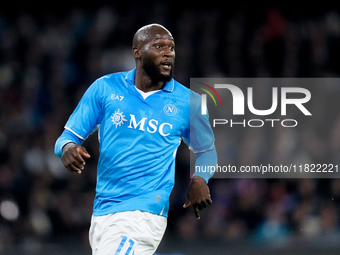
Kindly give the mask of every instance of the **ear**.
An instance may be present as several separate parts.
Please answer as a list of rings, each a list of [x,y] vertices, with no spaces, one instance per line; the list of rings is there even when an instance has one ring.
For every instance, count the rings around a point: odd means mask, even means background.
[[[141,57],[141,53],[139,48],[135,47],[133,47],[132,52],[133,50],[133,55],[135,59],[140,59]]]

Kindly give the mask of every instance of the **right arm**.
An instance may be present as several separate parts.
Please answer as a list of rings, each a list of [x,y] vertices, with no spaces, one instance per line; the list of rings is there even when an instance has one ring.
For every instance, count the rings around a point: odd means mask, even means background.
[[[74,172],[81,174],[81,172],[84,168],[85,164],[84,156],[86,158],[90,158],[90,156],[84,147],[81,145],[83,141],[71,132],[69,130],[65,129],[61,136],[58,139],[55,145],[55,154],[60,157],[64,165],[69,171]]]
[[[93,131],[97,129],[101,121],[103,112],[102,107],[103,83],[99,79],[92,84],[87,90],[80,101],[78,105],[68,120],[65,126],[65,129],[62,134],[57,140],[55,146],[55,155],[60,157],[65,167],[72,172],[80,173],[84,168],[85,162],[84,158],[89,158],[90,156],[84,147],[81,146],[84,141]]]

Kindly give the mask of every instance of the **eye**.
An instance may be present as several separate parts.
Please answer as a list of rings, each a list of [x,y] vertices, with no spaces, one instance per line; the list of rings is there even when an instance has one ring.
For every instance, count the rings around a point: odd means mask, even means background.
[[[170,51],[174,51],[175,50],[175,46],[170,46],[169,49]]]
[[[162,45],[160,44],[156,44],[155,47],[157,49],[162,49]]]

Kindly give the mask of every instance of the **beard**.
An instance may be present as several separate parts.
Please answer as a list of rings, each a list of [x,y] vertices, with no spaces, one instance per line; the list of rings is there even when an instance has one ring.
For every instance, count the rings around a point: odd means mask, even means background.
[[[174,64],[172,64],[169,75],[165,75],[161,73],[159,66],[155,65],[149,58],[144,58],[143,67],[143,69],[145,72],[150,78],[153,83],[163,82],[167,82],[171,80],[173,78],[173,74]]]

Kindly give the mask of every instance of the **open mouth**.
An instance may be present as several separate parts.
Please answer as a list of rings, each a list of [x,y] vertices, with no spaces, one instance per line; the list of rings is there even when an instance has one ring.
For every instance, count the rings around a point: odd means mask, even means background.
[[[165,70],[170,70],[172,66],[172,63],[168,62],[162,62],[161,64],[162,68],[167,69]]]

